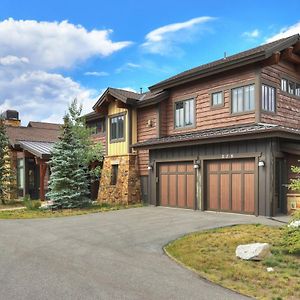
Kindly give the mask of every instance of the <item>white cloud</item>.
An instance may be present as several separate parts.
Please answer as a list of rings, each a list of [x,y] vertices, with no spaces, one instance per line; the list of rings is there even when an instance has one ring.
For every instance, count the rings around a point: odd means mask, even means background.
[[[280,30],[279,33],[278,33],[267,39],[267,42],[271,42],[279,39],[288,37],[296,34],[300,34],[300,20],[299,22],[295,24],[288,27],[285,27]]]
[[[254,31],[248,31],[243,33],[242,36],[246,37],[247,38],[253,39],[258,38],[261,34],[259,30],[257,29],[252,30]]]
[[[61,122],[70,102],[76,97],[83,105],[83,113],[90,111],[96,100],[97,92],[81,85],[69,77],[59,74],[58,69],[70,68],[83,61],[96,56],[107,56],[130,45],[129,41],[114,42],[109,38],[113,30],[86,30],[83,26],[71,24],[67,21],[58,22],[18,21],[11,19],[0,22],[0,111],[8,109],[15,109],[20,112],[20,116],[24,125],[30,120],[37,121]],[[106,72],[85,72],[90,76],[106,76]]]
[[[89,72],[85,72],[84,75],[89,76],[94,76],[98,77],[107,76],[110,74],[108,72],[100,71],[102,72],[94,71],[87,71]]]
[[[0,22],[0,57],[5,56],[26,57],[30,62],[32,67],[50,70],[58,68],[70,68],[75,64],[83,61],[93,56],[107,56],[128,46],[133,42],[128,41],[114,42],[109,38],[113,31],[109,29],[105,30],[93,30],[89,31],[82,26],[72,24],[67,21],[57,22],[40,22],[33,20],[15,20],[11,18]]]
[[[8,66],[22,64],[27,64],[29,63],[29,59],[26,57],[20,57],[9,55],[8,56],[0,57],[0,65],[4,66]]]
[[[65,113],[70,102],[76,97],[80,103],[82,103],[84,107],[84,111],[90,110],[96,99],[96,93],[94,90],[86,89],[68,77],[63,77],[61,74],[49,73],[42,71],[31,71],[19,74],[19,75],[12,78],[7,77],[5,72],[0,70],[0,94],[1,98],[0,105],[0,111],[3,111],[7,109],[15,109],[19,111],[22,122],[24,124],[31,120],[36,121],[61,122],[62,118]]]
[[[124,71],[140,68],[141,66],[141,65],[134,63],[129,62],[127,63],[126,63],[120,67],[115,70],[116,73],[120,73]]]
[[[202,24],[202,29],[204,29],[203,25],[208,22],[214,20],[215,18],[208,16],[204,16],[200,17],[194,18],[184,22],[171,24],[160,27],[148,33],[145,38],[147,40],[141,45],[145,50],[151,53],[155,53],[163,55],[173,52],[175,44],[182,43],[190,40],[192,36],[196,31],[199,33],[200,26],[198,25]]]

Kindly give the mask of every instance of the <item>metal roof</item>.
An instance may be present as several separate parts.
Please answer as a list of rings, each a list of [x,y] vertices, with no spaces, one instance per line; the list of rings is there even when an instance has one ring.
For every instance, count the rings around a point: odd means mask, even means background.
[[[53,142],[43,142],[23,141],[19,141],[19,143],[20,147],[38,157],[44,159],[49,159],[51,155],[51,152],[55,143]]]

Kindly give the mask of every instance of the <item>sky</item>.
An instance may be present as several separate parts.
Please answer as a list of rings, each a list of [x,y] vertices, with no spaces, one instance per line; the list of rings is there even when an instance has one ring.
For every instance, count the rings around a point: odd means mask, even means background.
[[[152,85],[185,70],[223,57],[225,51],[227,56],[249,49],[273,40],[300,32],[300,0],[289,0],[289,7],[283,6],[281,2],[256,0],[232,1],[153,0],[149,1],[137,0],[110,1],[30,0],[23,1],[9,0],[0,0],[0,112],[9,109],[19,110],[21,122],[26,126],[29,121],[61,122],[70,102],[75,98],[82,104],[84,113],[92,111],[92,106],[107,87],[121,88],[139,92],[141,87],[145,91]]]

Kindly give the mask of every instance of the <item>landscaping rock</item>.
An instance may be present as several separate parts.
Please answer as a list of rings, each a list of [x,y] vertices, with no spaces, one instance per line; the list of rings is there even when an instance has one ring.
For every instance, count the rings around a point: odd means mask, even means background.
[[[268,267],[267,270],[267,272],[274,272],[274,269],[272,267]]]
[[[288,227],[293,228],[300,228],[300,220],[294,220],[296,221],[292,221],[288,226]]]
[[[236,249],[236,256],[244,260],[253,260],[258,261],[262,260],[266,257],[270,256],[271,254],[270,249],[270,245],[267,243],[251,243],[253,244],[239,245]]]

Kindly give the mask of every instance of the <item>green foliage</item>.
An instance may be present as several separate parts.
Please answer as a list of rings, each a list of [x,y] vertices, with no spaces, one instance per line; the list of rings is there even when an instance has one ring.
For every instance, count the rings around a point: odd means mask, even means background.
[[[49,184],[49,191],[46,196],[53,202],[52,209],[87,207],[91,202],[87,196],[89,192],[88,188],[87,171],[87,166],[83,163],[82,156],[82,147],[81,142],[76,135],[71,121],[69,116],[67,114],[64,118],[64,123],[59,141],[54,146],[50,162],[51,172]]]
[[[286,226],[285,231],[283,237],[283,246],[285,247],[286,251],[292,254],[300,255],[300,227],[293,227],[289,225],[290,226]],[[290,224],[296,221],[300,221],[300,211],[296,211],[293,215]]]
[[[292,172],[296,175],[297,178],[291,179],[291,181],[289,185],[289,189],[293,190],[294,191],[300,191],[300,167],[298,166],[292,166],[291,168]]]
[[[6,204],[6,203],[15,189],[15,182],[16,182],[15,178],[14,173],[11,166],[11,160],[9,150],[9,143],[8,138],[6,134],[6,129],[2,118],[0,118],[0,204]]]
[[[41,206],[41,201],[39,200],[31,200],[29,195],[25,195],[27,196],[23,197],[23,202],[25,206],[28,210],[36,210],[40,208]]]
[[[87,128],[85,118],[81,117],[82,109],[82,105],[78,105],[77,99],[73,99],[75,100],[70,104],[69,109],[70,121],[72,125],[72,131],[74,132],[74,136],[80,141],[79,152],[80,150],[80,160],[82,165],[87,167],[88,176],[93,180],[99,180],[101,173],[101,166],[103,159],[103,145],[99,142],[94,144],[91,138],[91,133],[93,131],[89,128]],[[96,162],[98,163],[88,170],[88,167],[92,166]]]

